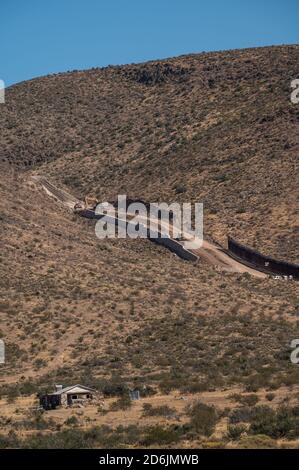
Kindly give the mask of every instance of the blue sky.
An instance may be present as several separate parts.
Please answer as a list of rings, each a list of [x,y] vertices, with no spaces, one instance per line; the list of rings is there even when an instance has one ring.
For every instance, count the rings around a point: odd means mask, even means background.
[[[38,76],[76,69],[84,69],[97,66],[138,62],[196,52],[260,46],[278,44],[299,44],[299,0],[293,0],[106,0],[1,0],[0,7],[0,78],[8,85]]]

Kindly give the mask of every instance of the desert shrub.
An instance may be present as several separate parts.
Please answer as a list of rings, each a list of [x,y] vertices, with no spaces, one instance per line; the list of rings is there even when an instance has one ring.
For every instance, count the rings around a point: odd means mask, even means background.
[[[7,399],[8,403],[12,403],[15,402],[16,399],[19,395],[20,397],[20,391],[18,387],[17,386],[13,386],[7,390]]]
[[[264,404],[264,406],[255,407],[255,410],[249,430],[253,434],[264,434],[275,439],[286,437],[290,437],[294,438],[299,436],[299,419],[294,413],[292,408],[280,407],[276,412]]]
[[[249,377],[245,380],[246,390],[249,392],[257,392],[258,389],[265,387],[270,386],[272,378],[272,372],[270,368],[268,369],[264,369],[264,370]]]
[[[119,426],[114,430],[110,430],[107,432],[103,432],[103,428],[100,428],[102,435],[101,439],[98,439],[98,442],[101,442],[103,447],[110,448],[117,448],[121,447],[136,444],[138,442],[140,431],[136,425],[131,425],[127,427]]]
[[[153,387],[146,385],[142,386],[138,386],[137,384],[137,389],[140,389],[140,396],[142,397],[146,397],[155,395],[157,393],[155,389]]]
[[[189,407],[187,411],[190,418],[190,423],[191,425],[197,433],[207,436],[210,436],[213,432],[218,419],[218,416],[216,410],[213,406],[210,406],[200,402],[197,402],[190,407]]]
[[[186,186],[182,184],[180,185],[176,185],[174,188],[176,194],[182,194],[186,192],[187,190]]]
[[[271,408],[267,405],[261,405],[250,408],[246,407],[238,408],[231,411],[229,417],[230,424],[235,424],[241,422],[246,422],[250,423],[249,431],[251,434],[266,435],[272,438],[276,439],[284,437],[289,438],[295,438],[299,436],[299,412],[298,407],[288,407],[282,406],[276,411]]]
[[[20,348],[18,344],[8,343],[6,346],[6,354],[10,359],[10,361],[14,363],[21,360],[21,358],[24,362],[27,358],[27,352],[24,350]]]
[[[259,399],[257,395],[253,394],[250,394],[246,395],[241,395],[239,401],[242,404],[246,406],[255,406],[257,403]]]
[[[0,435],[0,449],[9,448],[16,448],[20,446],[20,443],[15,432],[11,431],[10,432],[4,435]]]
[[[147,446],[154,445],[152,444],[167,445],[173,443],[178,442],[180,435],[177,429],[171,428],[164,428],[160,426],[153,426],[148,429],[144,434],[141,440],[141,444]]]
[[[242,433],[246,431],[246,426],[242,425],[229,425],[228,428],[227,437],[230,439],[235,440],[239,439]]]
[[[46,366],[47,362],[46,364],[46,361],[40,358],[36,359],[34,362],[34,366],[38,369],[39,369]]]
[[[27,380],[26,382],[20,383],[18,387],[21,395],[30,395],[37,392],[38,388],[37,385],[30,380]]]
[[[242,436],[238,444],[238,448],[247,449],[253,449],[257,448],[264,449],[272,449],[277,448],[277,443],[272,439],[268,436],[262,435],[257,435],[253,436],[247,435],[249,436]]]
[[[255,409],[254,416],[252,416],[252,421],[250,427],[250,432],[253,434],[262,434],[267,435],[273,437],[276,433],[275,428],[276,430],[276,416],[275,411],[265,405],[264,406],[260,406]]]
[[[220,419],[225,417],[229,417],[231,410],[231,408],[227,407],[223,408],[225,409],[219,410],[218,414],[219,418]]]
[[[201,392],[206,391],[209,389],[209,384],[208,382],[190,381],[192,382],[188,382],[187,384],[180,388],[181,391],[187,393],[197,393]]]
[[[111,404],[110,409],[111,411],[124,410],[125,410],[131,407],[132,403],[132,402],[129,395],[127,393],[119,398],[114,402]]]
[[[46,420],[40,413],[33,418],[35,419],[20,421],[18,424],[26,429],[38,430],[57,429],[57,425],[56,425],[54,420],[50,419]]]
[[[173,408],[172,408],[167,405],[165,405],[154,407],[150,404],[146,403],[144,403],[143,408],[143,416],[159,416],[170,417],[175,415],[177,411]]]
[[[102,388],[103,394],[107,396],[121,396],[127,393],[128,391],[129,390],[127,385],[123,383],[115,382],[105,384]]]
[[[139,443],[140,429],[133,425],[126,427],[120,426],[116,429],[112,429],[107,426],[94,427],[87,430],[71,429],[45,434],[40,432],[30,436],[20,441],[12,431],[7,436],[0,436],[0,448],[31,448],[35,449],[39,448],[52,449],[89,448],[119,448],[125,445],[131,445]],[[153,441],[159,439],[167,443],[176,437],[176,433],[172,431],[170,433],[156,434],[156,438],[148,439]],[[145,429],[147,436],[150,433]]]
[[[250,422],[253,413],[251,408],[247,406],[243,406],[245,407],[236,408],[230,411],[229,416],[229,422],[233,424],[239,423],[242,422]]]
[[[202,443],[202,448],[207,449],[221,449],[225,448],[226,443],[222,440],[212,440],[210,441],[206,441]]]
[[[166,394],[170,393],[171,390],[180,389],[180,388],[182,385],[181,378],[176,378],[166,377],[162,379],[159,384],[159,388],[161,391],[161,392]]]
[[[90,439],[87,439],[84,433],[79,430],[75,429],[70,429],[50,434],[43,434],[39,433],[31,436],[22,442],[22,447],[27,448],[34,449],[38,448],[43,449],[57,449],[86,448],[90,448],[91,444]]]
[[[68,426],[74,426],[78,425],[78,419],[75,415],[71,416],[65,420],[64,424]]]

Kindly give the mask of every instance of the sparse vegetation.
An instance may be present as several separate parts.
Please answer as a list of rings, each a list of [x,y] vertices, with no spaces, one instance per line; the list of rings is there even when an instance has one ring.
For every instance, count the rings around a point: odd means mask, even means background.
[[[213,432],[215,428],[218,418],[216,410],[213,406],[209,406],[201,402],[197,402],[189,408],[188,413],[190,417],[190,422],[195,431],[201,435],[210,436]]]
[[[0,187],[1,270],[0,283],[1,336],[5,341],[7,362],[2,365],[0,395],[3,408],[10,410],[10,416],[0,415],[0,447],[70,447],[173,446],[194,442],[208,448],[225,446],[274,448],[298,438],[298,397],[299,369],[290,363],[290,340],[298,336],[298,302],[294,282],[255,279],[248,274],[228,273],[201,262],[195,265],[179,260],[169,252],[144,240],[98,240],[94,234],[94,224],[66,211],[29,181],[32,172],[45,174],[80,198],[91,191],[103,200],[114,200],[118,193],[146,201],[193,202],[205,201],[205,235],[224,245],[228,233],[250,246],[275,257],[298,262],[298,241],[296,234],[297,183],[295,166],[298,150],[297,112],[290,102],[287,84],[290,76],[299,76],[297,45],[187,56],[149,63],[54,75],[13,86],[6,90],[10,106],[2,109],[0,117],[0,157],[2,161]],[[55,414],[36,416],[28,413],[28,405],[20,405],[40,393],[51,390],[55,383],[86,383],[102,392],[110,407],[97,407],[89,422],[84,413],[59,419]],[[138,406],[128,399],[128,390],[136,387],[145,399],[179,396],[173,404],[156,402],[140,408],[136,416],[149,424],[106,428],[100,421],[126,413],[134,413]],[[231,395],[226,401],[227,410],[199,401],[207,392]],[[185,409],[185,398],[194,396],[194,405]]]

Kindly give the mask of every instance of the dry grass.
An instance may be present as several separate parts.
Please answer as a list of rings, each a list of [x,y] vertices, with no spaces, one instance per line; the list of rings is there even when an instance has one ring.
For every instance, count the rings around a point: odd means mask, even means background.
[[[7,105],[1,109],[0,124],[1,157],[21,166],[28,165],[67,184],[78,193],[93,192],[103,199],[113,200],[118,193],[150,201],[199,201],[205,203],[205,233],[224,243],[228,233],[248,245],[279,258],[298,261],[298,245],[296,212],[298,169],[296,163],[298,151],[298,109],[290,101],[290,79],[299,75],[299,46],[276,46],[264,48],[229,51],[186,56],[163,61],[54,75],[33,80],[12,87],[7,90]],[[184,187],[184,193],[178,193],[177,187]]]
[[[174,397],[178,394],[202,400],[220,409],[239,406],[228,396],[234,392],[257,394],[274,408],[280,403],[297,404],[298,369],[290,363],[290,341],[298,336],[298,307],[297,284],[219,272],[209,265],[184,262],[164,249],[144,240],[97,240],[92,224],[73,215],[28,182],[28,172],[45,173],[80,197],[88,190],[109,201],[122,193],[145,200],[205,201],[205,234],[223,242],[228,233],[266,253],[296,261],[297,251],[295,210],[297,193],[295,163],[298,150],[297,111],[289,102],[289,77],[298,75],[298,46],[266,48],[189,56],[158,63],[56,75],[20,84],[7,90],[7,103],[0,117],[1,153],[13,164],[2,168],[0,186],[1,248],[0,309],[2,318],[0,333],[7,345],[6,364],[1,366],[0,395],[9,397],[10,405],[3,397],[0,414],[10,413],[12,423],[24,415],[15,408],[26,408],[26,397],[59,383],[67,385],[80,382],[97,387],[105,393],[107,403],[116,399],[111,397],[133,386],[152,393],[133,406],[126,415],[119,411],[98,414],[95,409],[85,409],[80,419],[86,429],[95,421],[96,426],[126,424],[125,415],[132,426],[139,420],[143,402],[175,408],[181,419],[174,422],[180,426],[188,421],[182,410],[185,402]],[[180,446],[222,446],[227,424],[223,416],[216,425],[215,441],[205,444],[192,434],[180,431]],[[46,432],[50,433],[73,414],[73,410],[57,410]],[[170,426],[167,418],[150,416],[147,425]],[[31,428],[20,432],[34,434],[39,425],[33,419]],[[132,442],[128,431],[114,442]],[[166,435],[161,430],[161,439],[175,439],[176,434]],[[152,442],[151,434],[143,436],[144,442]],[[256,447],[267,444],[255,441]],[[251,445],[245,440],[239,445]]]

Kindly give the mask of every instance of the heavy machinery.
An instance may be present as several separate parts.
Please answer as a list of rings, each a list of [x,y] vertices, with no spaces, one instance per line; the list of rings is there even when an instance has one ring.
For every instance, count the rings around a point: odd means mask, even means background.
[[[95,210],[96,207],[99,202],[97,198],[95,196],[91,195],[87,195],[84,199],[84,203],[82,202],[77,202],[74,206],[74,212],[79,212],[83,210]]]

